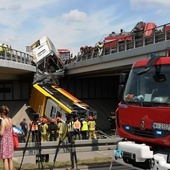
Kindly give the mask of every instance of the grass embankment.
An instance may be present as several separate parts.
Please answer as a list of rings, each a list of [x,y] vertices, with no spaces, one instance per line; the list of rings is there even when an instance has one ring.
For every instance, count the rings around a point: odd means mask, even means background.
[[[82,160],[78,160],[78,166],[91,166],[95,164],[96,165],[98,164],[99,165],[107,163],[110,163],[111,159],[110,157],[107,157],[103,158],[97,158]],[[56,161],[55,163],[55,167],[53,168],[66,168],[70,169],[71,168],[71,164],[70,161],[63,161],[65,162],[60,161]],[[23,170],[34,170],[39,169],[38,166],[38,164],[23,164],[21,168]],[[49,162],[47,163],[43,163],[43,168],[45,169],[49,169],[53,166],[53,162]],[[20,163],[14,161],[14,170],[15,170],[19,169],[20,165]],[[3,169],[3,164],[1,159],[0,164],[0,169]],[[41,166],[41,162],[39,165]]]

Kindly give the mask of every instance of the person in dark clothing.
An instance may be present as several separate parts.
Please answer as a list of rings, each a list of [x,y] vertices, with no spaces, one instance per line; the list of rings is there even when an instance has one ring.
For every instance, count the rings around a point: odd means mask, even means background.
[[[23,139],[24,137],[23,142],[27,141],[26,140],[26,139],[28,131],[28,125],[26,121],[26,118],[24,118],[22,122],[20,122],[21,129],[23,130],[24,134]]]
[[[68,117],[66,122],[68,127],[68,130],[67,132],[68,142],[71,143],[73,142],[74,131],[74,127],[73,129],[74,122],[72,117],[69,118]]]
[[[108,122],[109,120],[110,126],[110,130],[113,131],[115,130],[115,116],[114,112],[111,112],[109,116],[107,118]]]
[[[48,126],[48,131],[50,136],[49,139],[51,141],[56,141],[57,135],[57,126],[54,119],[53,118]]]

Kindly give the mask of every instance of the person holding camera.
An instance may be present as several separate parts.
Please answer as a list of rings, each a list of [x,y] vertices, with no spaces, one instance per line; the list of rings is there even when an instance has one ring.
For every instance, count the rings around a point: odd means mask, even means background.
[[[32,142],[39,142],[40,140],[39,135],[38,124],[37,120],[32,120],[29,125],[30,125],[30,130],[32,134]]]

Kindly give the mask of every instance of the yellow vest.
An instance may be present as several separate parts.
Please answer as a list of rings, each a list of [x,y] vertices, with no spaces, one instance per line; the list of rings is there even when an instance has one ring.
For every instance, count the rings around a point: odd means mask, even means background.
[[[73,132],[74,131],[73,126],[74,122],[72,121],[70,122],[69,122],[68,126],[68,130],[69,132]]]
[[[82,126],[81,130],[84,131],[88,131],[88,122],[86,121],[82,121]]]

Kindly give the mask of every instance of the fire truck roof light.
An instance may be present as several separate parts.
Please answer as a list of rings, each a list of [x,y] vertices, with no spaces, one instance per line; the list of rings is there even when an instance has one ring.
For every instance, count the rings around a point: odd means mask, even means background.
[[[157,54],[153,53],[151,54],[151,58],[153,58],[157,56],[155,55]]]

